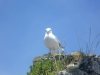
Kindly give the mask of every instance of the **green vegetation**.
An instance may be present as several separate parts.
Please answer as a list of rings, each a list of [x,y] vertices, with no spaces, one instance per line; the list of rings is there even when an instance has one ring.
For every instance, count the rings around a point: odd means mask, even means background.
[[[58,60],[57,60],[55,64],[55,60],[51,59],[44,60],[42,59],[40,60],[36,62],[35,61],[33,66],[30,66],[30,72],[27,72],[27,75],[53,75],[57,73],[59,71],[64,69],[63,65],[60,65],[63,63]],[[56,65],[57,63],[57,67],[55,67]]]

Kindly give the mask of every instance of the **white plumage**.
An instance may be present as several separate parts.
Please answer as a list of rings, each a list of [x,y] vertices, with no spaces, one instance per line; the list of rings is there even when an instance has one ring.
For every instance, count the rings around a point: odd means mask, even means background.
[[[47,28],[46,31],[44,39],[44,42],[47,48],[49,48],[49,50],[64,50],[60,42],[55,35],[53,35],[51,28]]]

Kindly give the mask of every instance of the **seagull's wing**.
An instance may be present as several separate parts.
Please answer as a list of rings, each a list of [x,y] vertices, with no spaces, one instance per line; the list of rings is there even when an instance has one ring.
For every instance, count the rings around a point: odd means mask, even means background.
[[[54,36],[56,41],[59,43],[60,43],[60,42],[56,36]]]
[[[63,48],[63,47],[57,37],[54,35],[56,41],[59,45],[59,47]]]

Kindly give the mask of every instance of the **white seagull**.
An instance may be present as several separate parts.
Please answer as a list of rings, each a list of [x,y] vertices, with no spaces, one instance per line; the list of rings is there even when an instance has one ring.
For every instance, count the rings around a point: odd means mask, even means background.
[[[64,50],[64,49],[61,44],[59,40],[57,38],[52,32],[51,28],[46,28],[46,31],[44,39],[44,44],[45,44],[48,49],[49,47],[50,52],[52,50]]]

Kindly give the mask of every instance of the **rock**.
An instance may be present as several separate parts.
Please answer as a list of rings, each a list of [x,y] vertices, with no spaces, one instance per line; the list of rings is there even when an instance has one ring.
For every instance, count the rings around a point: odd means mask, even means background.
[[[84,75],[88,73],[85,72],[80,70],[77,65],[76,65],[71,64],[67,66],[66,71],[71,75]]]
[[[80,51],[78,52],[72,52],[71,55],[84,55],[84,53]]]
[[[34,58],[33,63],[39,61],[41,58],[41,56],[36,57]]]
[[[92,65],[92,69],[95,73],[100,74],[100,63],[99,63],[96,61],[92,61],[93,67]]]
[[[59,72],[58,71],[57,75],[73,75],[70,73],[66,72],[66,70],[63,70]]]
[[[88,54],[85,56],[91,57],[95,57],[97,55],[93,54]]]
[[[72,53],[71,55],[59,55],[55,54],[52,55],[53,54],[48,53],[49,54],[44,54],[43,56],[39,56],[35,58],[34,57],[34,62],[36,62],[42,59],[43,60],[53,59],[53,55],[54,55],[55,55],[56,61],[57,59],[58,61],[59,57],[60,56],[60,60],[61,60],[62,63],[66,69],[58,72],[56,75],[100,75],[100,56],[97,56],[93,54],[89,54],[86,56],[81,60],[74,60],[77,58],[73,56],[80,54],[78,53]]]
[[[100,60],[100,58],[96,56],[92,55],[94,56],[90,56],[83,60],[83,62],[82,60],[80,65],[79,68],[80,70],[84,71],[89,75],[99,75],[100,73],[100,62],[97,60]]]
[[[68,65],[67,66],[66,70],[61,70],[63,71],[58,72],[58,75],[100,75],[100,57],[95,55],[88,55],[90,56],[86,56],[86,58],[80,61],[76,61]],[[68,57],[65,58],[67,59],[66,62],[68,59]]]

